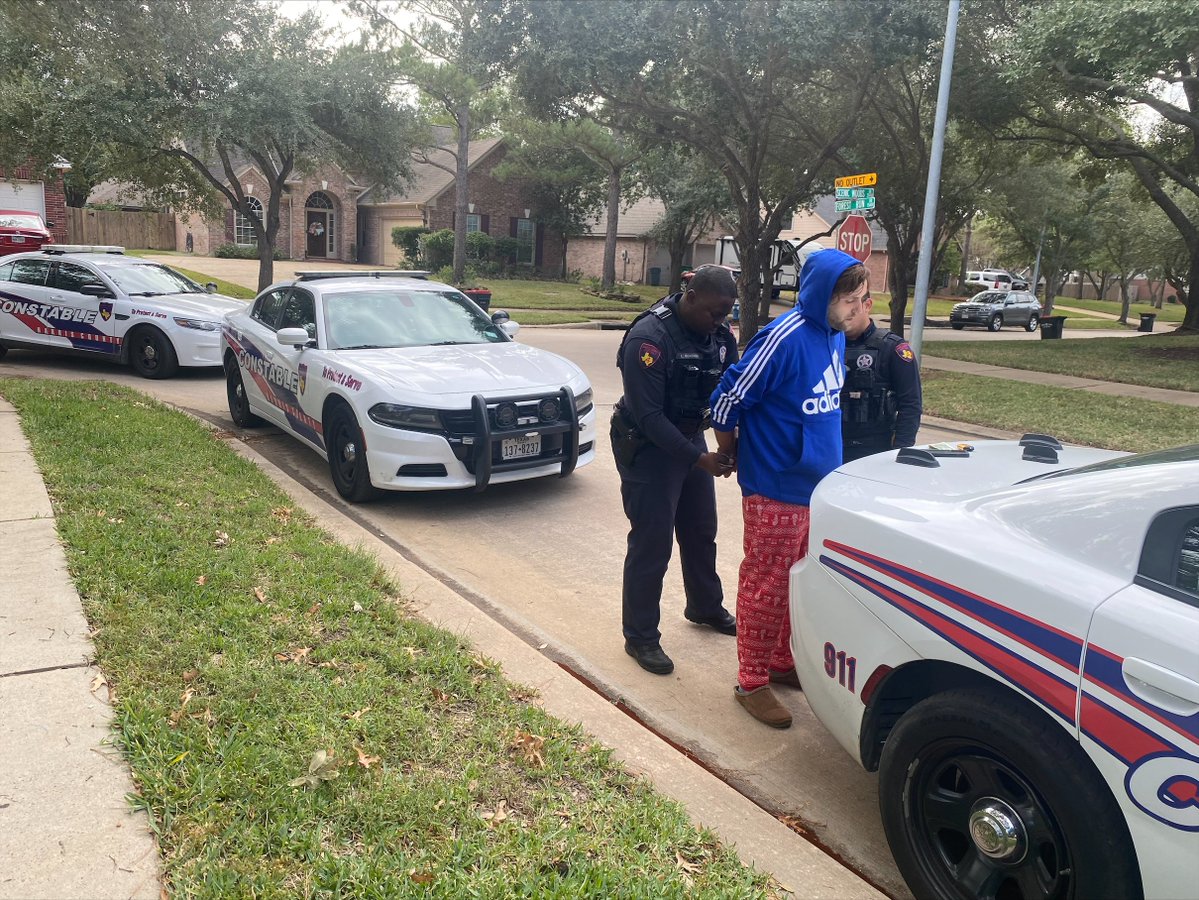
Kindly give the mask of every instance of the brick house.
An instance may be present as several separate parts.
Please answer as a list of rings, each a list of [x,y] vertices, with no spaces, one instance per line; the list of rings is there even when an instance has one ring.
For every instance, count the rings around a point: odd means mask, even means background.
[[[455,166],[451,130],[441,129],[442,145],[428,155],[429,161],[417,162],[413,168],[413,178],[400,192],[390,193],[376,187],[367,189],[358,199],[360,244],[359,261],[397,267],[401,262],[401,252],[391,240],[392,229],[396,227],[427,227],[435,231],[455,228],[455,178],[451,171]],[[562,237],[534,219],[528,184],[517,178],[501,181],[493,174],[508,152],[502,137],[471,141],[468,147],[469,186],[468,203],[468,231],[480,231],[495,237],[509,236],[521,240],[528,253],[518,256],[517,264],[555,274],[562,270],[564,249]]]
[[[66,202],[63,180],[64,167],[55,167],[53,176],[47,178],[30,166],[23,166],[7,171],[0,166],[0,209],[24,210],[38,214],[47,225],[57,243],[68,242]]]

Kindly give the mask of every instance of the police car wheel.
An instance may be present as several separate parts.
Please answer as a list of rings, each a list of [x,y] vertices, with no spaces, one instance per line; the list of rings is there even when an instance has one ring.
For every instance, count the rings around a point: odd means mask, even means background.
[[[4,358],[8,351],[8,348],[0,344],[0,359]]]
[[[994,689],[951,690],[919,702],[906,713],[885,741],[879,772],[880,805],[886,834],[900,870],[916,897],[1037,899],[1105,897],[1142,898],[1141,880],[1126,822],[1118,805],[1085,753],[1065,730],[1032,705]]]
[[[1026,325],[1026,331],[1031,332],[1035,332],[1039,325],[1039,318],[1036,314],[1030,315],[1030,317]]]
[[[228,360],[225,365],[227,389],[227,397],[230,416],[235,425],[241,428],[254,428],[264,424],[264,420],[252,412],[250,408],[239,366],[232,360]]]
[[[988,330],[992,332],[997,332],[1001,330],[1003,323],[1002,315],[996,313],[990,320],[988,324]]]
[[[333,408],[327,418],[324,427],[326,446],[332,479],[339,494],[349,502],[362,502],[377,498],[383,492],[371,485],[364,438],[353,412],[347,406],[339,405]]]
[[[178,369],[178,360],[170,340],[158,329],[148,326],[144,326],[134,330],[132,334],[126,338],[131,366],[138,375],[150,379],[162,379],[174,376]]]
[[[960,323],[951,323],[951,327],[955,330],[962,330],[964,327],[964,325]]]

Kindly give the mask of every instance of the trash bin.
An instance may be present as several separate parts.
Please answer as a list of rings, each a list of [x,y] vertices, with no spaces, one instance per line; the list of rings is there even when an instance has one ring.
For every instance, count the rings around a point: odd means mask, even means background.
[[[1065,316],[1050,316],[1041,318],[1040,323],[1041,339],[1061,339],[1063,335],[1063,330],[1067,317]]]
[[[485,312],[489,311],[489,307],[492,295],[491,291],[486,289],[467,289],[462,291]]]
[[[1152,332],[1157,313],[1142,313],[1140,316],[1140,323],[1137,330],[1140,332]]]
[[[659,286],[661,279],[661,267],[651,267],[648,269],[649,283],[652,286]]]

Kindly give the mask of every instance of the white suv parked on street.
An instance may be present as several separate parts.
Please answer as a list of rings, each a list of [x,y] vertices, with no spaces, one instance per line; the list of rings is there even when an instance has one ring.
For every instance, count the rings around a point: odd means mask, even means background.
[[[594,459],[596,433],[591,384],[578,366],[559,356],[511,340],[519,326],[500,311],[490,317],[454,287],[425,280],[422,272],[302,272],[296,280],[271,285],[249,307],[226,317],[222,340],[230,415],[240,428],[271,422],[326,457],[337,492],[350,501],[369,500],[383,490],[416,491],[455,488],[483,489],[491,484],[569,473]]]

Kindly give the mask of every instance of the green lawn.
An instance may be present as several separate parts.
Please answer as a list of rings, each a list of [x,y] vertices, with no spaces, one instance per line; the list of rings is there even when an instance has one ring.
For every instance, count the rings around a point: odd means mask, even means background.
[[[1137,399],[926,369],[922,374],[924,413],[966,423],[973,423],[1011,431],[1048,433],[1065,442],[1137,452],[1174,447],[1194,443],[1199,437],[1199,409]],[[1097,343],[1100,338],[1076,343]]]
[[[1141,313],[1153,313],[1162,321],[1182,323],[1185,314],[1185,307],[1181,304],[1165,304],[1159,310],[1147,303],[1130,303],[1129,321],[1136,324]],[[1071,298],[1059,295],[1055,300],[1055,305],[1069,306],[1119,316],[1122,304],[1118,301],[1107,301]]]
[[[1161,334],[1132,338],[1098,338],[1082,340],[1026,341],[930,341],[927,352],[930,356],[965,360],[987,364],[1179,390],[1199,391],[1199,336],[1181,336]]]
[[[114,694],[116,744],[132,768],[136,790],[130,801],[147,811],[161,850],[168,893],[198,898],[389,897],[767,897],[778,888],[689,821],[683,809],[628,773],[586,734],[547,716],[482,653],[410,614],[402,591],[368,555],[344,547],[316,526],[263,474],[196,422],[131,390],[102,383],[0,379],[0,393],[16,406],[54,503],[57,526],[91,626],[98,662]]]
[[[508,308],[597,312],[639,312],[658,299],[665,295],[665,288],[639,285],[621,287],[624,291],[638,294],[642,298],[640,302],[628,302],[597,297],[584,292],[581,285],[565,282],[497,279],[485,282],[492,292],[491,308]]]

